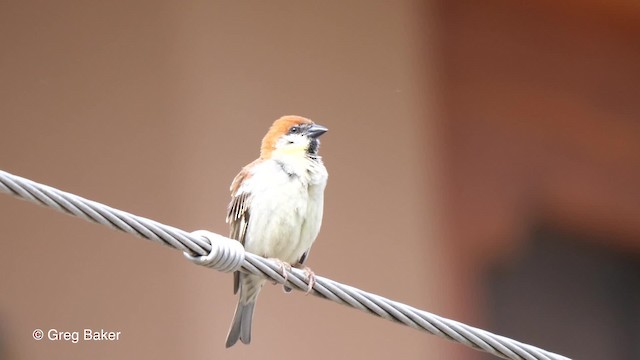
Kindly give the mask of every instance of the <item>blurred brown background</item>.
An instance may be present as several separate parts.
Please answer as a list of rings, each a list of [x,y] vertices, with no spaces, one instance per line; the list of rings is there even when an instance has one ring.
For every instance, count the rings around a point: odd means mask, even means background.
[[[640,7],[636,1],[463,1],[260,2],[202,1],[57,2],[0,1],[0,169],[187,230],[206,229],[227,234],[224,219],[229,183],[242,166],[257,157],[260,139],[273,119],[285,114],[300,114],[328,127],[321,150],[330,173],[323,228],[308,263],[317,273],[433,312],[580,359],[640,359],[640,47]],[[192,265],[178,252],[2,195],[0,199],[0,359],[132,358],[151,359],[402,358],[483,359],[488,357],[468,348],[299,293],[284,295],[279,287],[267,286],[258,303],[252,345],[223,349],[236,300],[231,291],[231,276]],[[31,335],[35,328],[80,331],[85,328],[122,331],[122,340],[108,343],[35,341]]]

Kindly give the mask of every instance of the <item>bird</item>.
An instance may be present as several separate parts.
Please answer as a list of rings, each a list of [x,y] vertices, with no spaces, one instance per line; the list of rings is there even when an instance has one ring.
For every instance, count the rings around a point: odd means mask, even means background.
[[[231,195],[226,221],[230,224],[230,238],[240,241],[248,252],[276,260],[285,267],[301,267],[307,259],[312,245],[320,230],[323,215],[324,193],[328,177],[327,170],[318,154],[320,145],[319,137],[328,131],[326,127],[316,124],[311,120],[297,115],[288,115],[275,120],[262,140],[259,158],[245,166],[234,179],[230,187]],[[226,342],[226,348],[232,347],[238,340],[245,344],[250,344],[252,321],[257,297],[266,280],[260,276],[234,272],[234,294],[239,293],[238,301]],[[309,291],[312,286],[313,272],[305,268],[309,277]]]

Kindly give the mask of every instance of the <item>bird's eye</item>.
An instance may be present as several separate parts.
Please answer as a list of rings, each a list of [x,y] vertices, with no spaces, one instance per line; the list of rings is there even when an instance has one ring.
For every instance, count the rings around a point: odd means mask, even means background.
[[[300,130],[299,126],[294,126],[290,128],[289,133],[292,134],[297,134]]]

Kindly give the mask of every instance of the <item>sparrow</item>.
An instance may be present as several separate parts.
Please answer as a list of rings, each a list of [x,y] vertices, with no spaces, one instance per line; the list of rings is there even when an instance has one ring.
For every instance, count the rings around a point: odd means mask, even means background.
[[[230,225],[230,238],[240,241],[248,252],[275,259],[288,265],[302,266],[309,255],[310,249],[320,230],[323,214],[324,192],[327,183],[328,173],[318,153],[320,144],[319,137],[329,130],[306,118],[292,115],[281,117],[274,122],[262,140],[259,158],[244,167],[234,179],[230,188],[232,200],[229,205],[226,220]],[[232,347],[238,340],[245,344],[250,344],[252,319],[258,294],[267,280],[258,276],[234,272],[234,294],[240,293],[233,320],[226,341],[226,348]]]

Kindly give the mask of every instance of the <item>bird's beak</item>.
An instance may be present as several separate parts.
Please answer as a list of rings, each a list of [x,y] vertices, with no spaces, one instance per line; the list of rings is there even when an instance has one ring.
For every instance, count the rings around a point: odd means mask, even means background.
[[[322,125],[314,124],[307,130],[307,134],[309,137],[314,139],[319,137],[323,134],[328,131],[328,129]]]

